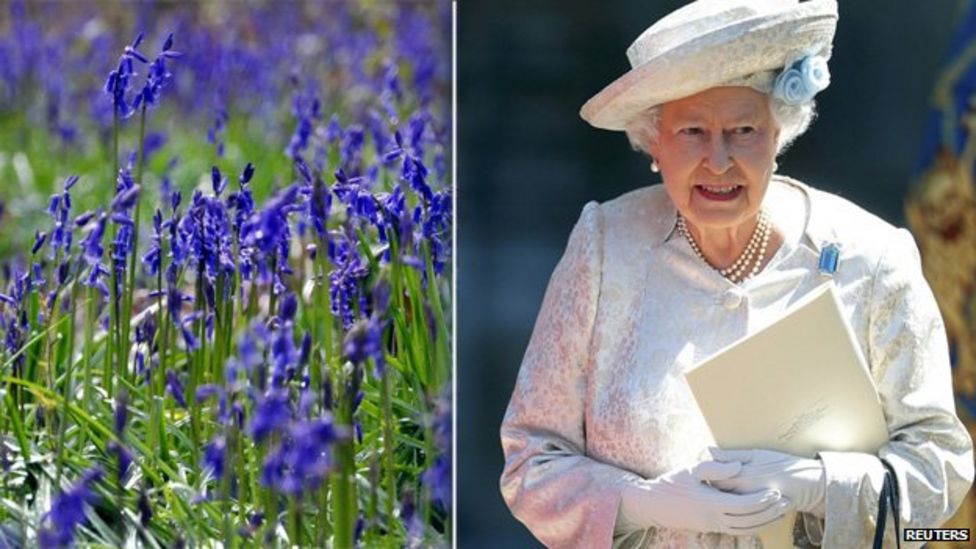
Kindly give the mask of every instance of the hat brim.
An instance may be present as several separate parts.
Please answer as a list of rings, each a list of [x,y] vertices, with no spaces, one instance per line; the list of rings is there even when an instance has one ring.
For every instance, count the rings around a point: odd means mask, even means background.
[[[798,6],[804,13],[788,12],[772,18],[766,17],[747,20],[700,36],[660,55],[624,74],[586,102],[580,110],[580,116],[594,127],[619,131],[637,114],[654,106],[693,95],[745,75],[782,68],[791,56],[801,53],[817,53],[829,57],[837,16],[835,2],[805,2]]]

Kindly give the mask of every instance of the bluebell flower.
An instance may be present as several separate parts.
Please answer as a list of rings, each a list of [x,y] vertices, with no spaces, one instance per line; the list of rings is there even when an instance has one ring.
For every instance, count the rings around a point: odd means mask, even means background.
[[[312,344],[312,337],[310,331],[305,331],[301,343],[299,357],[299,366],[303,367],[307,365],[311,354]]]
[[[428,174],[428,170],[420,160],[409,155],[405,155],[401,172],[402,179],[408,183],[412,189],[426,201],[432,200],[433,196],[433,192],[426,180]]]
[[[224,151],[224,144],[222,136],[229,118],[229,115],[223,99],[220,94],[215,94],[215,101],[217,104],[215,109],[216,113],[210,126],[207,133],[207,141],[215,146],[218,157],[223,157]]]
[[[129,400],[127,391],[123,388],[117,393],[115,401],[114,422],[114,431],[117,437],[123,438],[128,416],[128,402]]]
[[[209,469],[213,474],[215,479],[219,480],[223,478],[225,466],[226,452],[226,440],[222,435],[218,435],[205,446],[204,451],[203,464],[204,468]]]
[[[83,228],[95,215],[95,211],[88,211],[77,216],[74,222],[76,228]]]
[[[435,459],[434,464],[424,472],[421,478],[422,482],[429,488],[432,500],[449,509],[451,505],[452,483],[452,466],[451,462],[452,446],[452,396],[451,387],[448,383],[444,389],[439,399],[432,427],[435,445],[440,453]]]
[[[246,165],[239,178],[239,182],[242,187],[250,182],[253,177],[255,171],[254,166],[249,161]]]
[[[31,250],[31,255],[35,255],[40,249],[43,245],[47,237],[47,233],[42,231],[36,231],[34,243]]]
[[[172,74],[167,70],[166,61],[179,58],[182,54],[171,49],[173,41],[173,36],[171,32],[165,40],[162,51],[150,65],[147,77],[142,90],[134,99],[132,108],[137,109],[142,105],[147,107],[157,105],[163,88],[172,80]],[[143,58],[143,62],[148,63],[148,59]]]
[[[332,194],[321,179],[322,178],[316,177],[312,187],[312,193],[309,202],[309,217],[316,232],[320,239],[327,237],[327,227],[328,215],[331,208],[332,198]]]
[[[268,455],[262,467],[261,481],[264,486],[272,486],[286,494],[297,495],[314,490],[322,483],[331,468],[331,447],[334,442],[342,437],[341,432],[336,429],[329,418],[320,418],[309,421],[295,421],[288,427],[286,436],[275,450]]]
[[[143,34],[139,33],[133,42],[125,47],[124,52],[120,59],[116,70],[111,71],[107,79],[104,89],[112,98],[115,115],[121,118],[128,118],[135,110],[129,103],[126,94],[131,88],[130,80],[135,74],[133,63],[133,58],[142,63],[148,63],[148,59],[137,49],[143,38]]]
[[[174,370],[169,370],[166,372],[167,388],[171,395],[180,407],[186,409],[187,405],[185,397],[185,392],[183,386]]]
[[[221,173],[217,166],[213,166],[211,172],[212,188],[216,197],[219,197],[227,185],[227,179],[221,175]]]
[[[296,312],[297,312],[298,304],[297,298],[294,293],[289,292],[285,294],[280,305],[278,315],[281,320],[285,322],[291,322],[294,320]]]
[[[296,127],[285,153],[296,160],[307,147],[315,122],[321,118],[320,101],[314,92],[310,90],[304,93],[296,90],[292,104],[292,113],[297,119]]]
[[[119,212],[131,209],[135,204],[141,189],[139,185],[135,184],[129,187],[125,186],[125,183],[120,183],[123,185],[113,199],[111,203],[111,210],[115,212]],[[127,173],[120,175],[120,182],[126,181],[131,175]]]
[[[238,352],[238,359],[243,367],[247,372],[251,372],[254,368],[262,364],[264,360],[263,355],[264,342],[268,340],[270,335],[265,324],[261,320],[256,318],[238,340],[237,348]]]
[[[376,318],[358,320],[346,334],[343,345],[344,356],[354,364],[364,364],[368,358],[372,358],[376,361],[377,369],[381,369],[383,361],[382,330],[382,325]]]
[[[223,389],[218,385],[209,383],[201,385],[197,388],[195,398],[197,402],[202,402],[214,396],[220,395]]]
[[[296,370],[298,355],[294,345],[292,331],[290,325],[286,325],[275,330],[273,336],[271,343],[272,387],[283,387],[285,382],[293,378]]]
[[[364,142],[364,133],[362,127],[354,124],[347,127],[343,132],[340,147],[340,157],[341,167],[352,174],[359,173],[362,155],[362,149]]]
[[[411,549],[422,547],[422,541],[424,525],[419,515],[416,511],[415,496],[413,492],[410,488],[406,488],[403,492],[401,501],[400,514],[400,519],[404,526],[407,533],[406,548]]]
[[[292,416],[291,405],[286,391],[278,389],[271,391],[260,400],[255,408],[248,426],[248,433],[256,443],[260,443],[273,432],[284,429]]]
[[[161,266],[161,251],[163,235],[163,227],[162,214],[161,210],[156,209],[153,218],[153,230],[150,248],[146,254],[142,257],[142,261],[149,269],[150,274],[154,275],[158,273]]]
[[[70,268],[71,264],[69,259],[65,259],[64,261],[59,264],[57,271],[57,282],[59,287],[64,286],[68,279],[70,272]]]
[[[126,478],[133,460],[133,456],[125,445],[115,440],[110,440],[106,447],[108,453],[114,455],[117,463],[116,480],[120,485],[124,484]]]
[[[76,528],[86,521],[85,512],[85,506],[94,504],[99,500],[93,489],[93,485],[102,479],[104,472],[97,466],[82,474],[81,478],[69,489],[60,493],[55,499],[51,508],[44,516],[43,520],[45,524],[38,533],[38,543],[43,548],[54,548],[67,547],[73,545]]]
[[[325,139],[330,143],[337,144],[342,137],[342,127],[339,123],[339,115],[333,114],[331,119],[329,119],[329,124],[325,129]]]

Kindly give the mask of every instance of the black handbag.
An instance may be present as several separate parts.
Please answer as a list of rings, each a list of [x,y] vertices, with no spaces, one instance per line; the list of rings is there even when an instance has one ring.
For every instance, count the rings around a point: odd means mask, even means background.
[[[873,548],[878,549],[882,548],[887,519],[887,513],[890,508],[894,525],[896,546],[900,549],[900,514],[898,482],[892,466],[882,459],[882,463],[885,467],[884,479],[878,502],[878,510]]]

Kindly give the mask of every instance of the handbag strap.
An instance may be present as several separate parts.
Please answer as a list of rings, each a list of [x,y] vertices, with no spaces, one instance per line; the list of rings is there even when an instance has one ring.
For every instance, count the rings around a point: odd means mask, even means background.
[[[900,549],[900,501],[897,478],[891,465],[882,459],[881,463],[885,466],[884,478],[878,502],[878,514],[876,520],[876,527],[873,545],[873,549],[882,549],[887,519],[887,513],[890,506],[894,526],[896,547]]]

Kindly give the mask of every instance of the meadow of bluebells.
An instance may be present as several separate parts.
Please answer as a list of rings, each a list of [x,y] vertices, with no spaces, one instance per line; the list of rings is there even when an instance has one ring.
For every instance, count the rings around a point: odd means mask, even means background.
[[[0,332],[0,547],[197,546],[417,547],[448,546],[451,538],[451,236],[453,204],[450,177],[450,3],[430,2],[240,2],[230,11],[220,3],[134,4],[116,14],[102,5],[12,2],[0,6]]]

